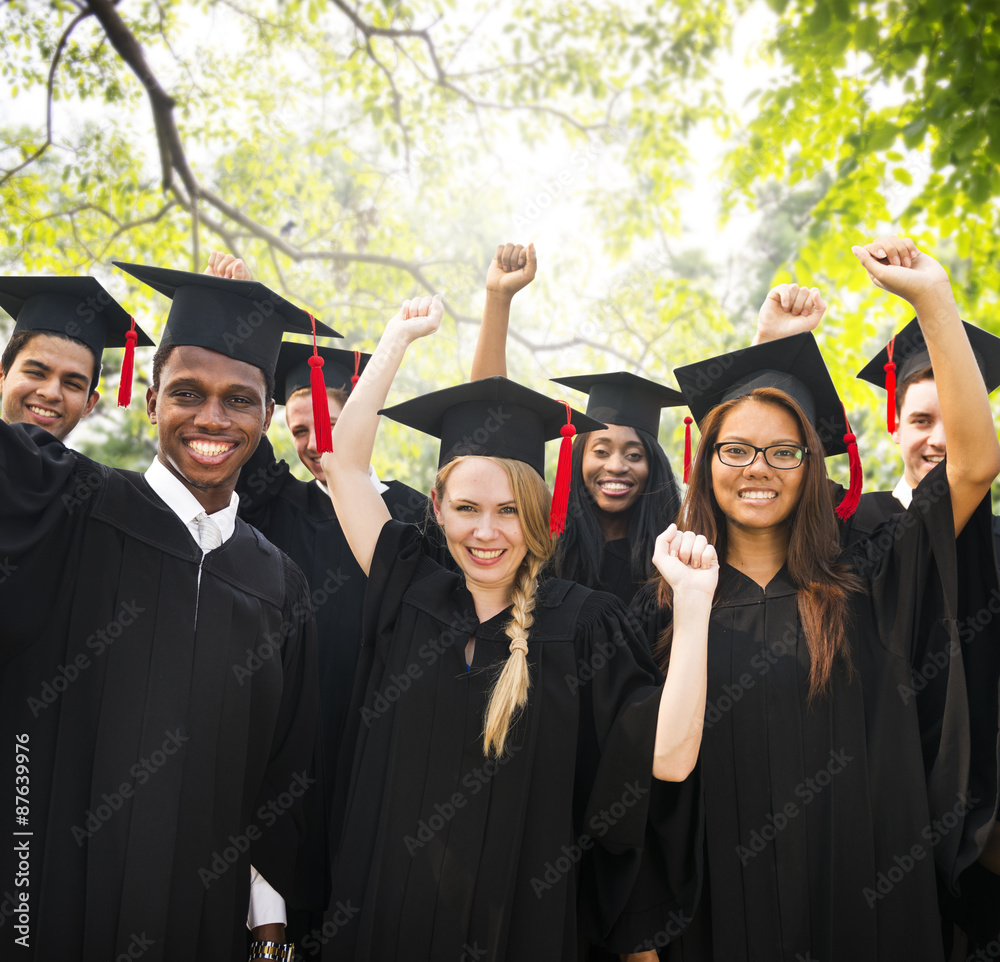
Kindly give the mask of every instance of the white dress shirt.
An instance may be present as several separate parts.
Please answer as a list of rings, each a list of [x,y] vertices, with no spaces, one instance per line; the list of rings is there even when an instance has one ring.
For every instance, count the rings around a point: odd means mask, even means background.
[[[190,490],[156,457],[145,473],[145,479],[153,490],[186,526],[197,544],[199,543],[198,528],[195,518],[206,511]],[[251,865],[251,887],[247,924],[249,928],[271,923],[286,924],[285,904],[282,898]],[[234,535],[239,497],[234,491],[228,506],[207,516],[215,522],[221,532],[223,544]]]
[[[901,503],[904,508],[908,509],[911,503],[913,494],[913,489],[907,482],[904,475],[899,481],[892,492],[893,496]]]

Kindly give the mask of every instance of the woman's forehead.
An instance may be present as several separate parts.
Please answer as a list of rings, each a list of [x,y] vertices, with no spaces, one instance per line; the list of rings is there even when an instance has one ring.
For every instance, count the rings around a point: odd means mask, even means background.
[[[727,414],[720,427],[719,437],[723,438],[733,435],[750,440],[757,440],[763,438],[770,440],[802,440],[802,433],[797,419],[794,414],[782,405],[752,399],[748,399],[738,405]]]

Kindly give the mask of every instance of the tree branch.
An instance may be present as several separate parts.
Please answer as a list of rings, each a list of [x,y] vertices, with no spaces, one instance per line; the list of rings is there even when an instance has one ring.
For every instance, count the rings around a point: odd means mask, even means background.
[[[70,35],[77,25],[91,15],[91,11],[84,11],[77,15],[69,24],[59,40],[52,59],[48,75],[46,94],[46,140],[33,154],[20,164],[12,169],[5,172],[0,181],[0,187],[16,174],[40,158],[52,143],[52,105],[55,74],[62,55]]]
[[[173,170],[177,171],[189,195],[196,198],[200,192],[196,179],[190,168],[173,115],[176,102],[161,86],[147,63],[141,46],[115,8],[111,0],[88,0],[89,7],[104,29],[111,44],[144,86],[148,94],[155,124],[160,152],[163,190],[168,190],[173,182]]]

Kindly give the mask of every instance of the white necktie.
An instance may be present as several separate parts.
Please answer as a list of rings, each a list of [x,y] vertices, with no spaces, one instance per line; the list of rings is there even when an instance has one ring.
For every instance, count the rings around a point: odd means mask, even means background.
[[[216,522],[209,517],[204,511],[195,517],[195,521],[198,527],[198,537],[200,546],[205,554],[220,546],[222,542],[222,538],[221,531]]]

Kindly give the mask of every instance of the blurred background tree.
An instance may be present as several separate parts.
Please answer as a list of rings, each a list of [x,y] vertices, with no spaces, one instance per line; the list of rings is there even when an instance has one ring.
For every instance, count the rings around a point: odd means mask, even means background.
[[[155,333],[168,305],[109,267],[111,258],[202,270],[212,248],[243,256],[257,276],[344,333],[346,346],[370,349],[402,297],[444,291],[449,314],[439,335],[416,346],[394,389],[393,401],[467,377],[480,312],[486,268],[497,242],[537,242],[540,277],[513,302],[511,374],[544,391],[546,377],[592,370],[629,369],[670,383],[673,366],[748,342],[757,308],[771,284],[788,279],[821,286],[832,306],[819,335],[862,440],[869,486],[891,486],[898,462],[880,424],[881,399],[852,380],[861,360],[907,319],[903,304],[871,289],[848,247],[884,228],[909,233],[948,263],[967,319],[989,326],[996,293],[997,14],[980,0],[959,8],[945,3],[748,3],[743,0],[547,3],[520,10],[476,1],[200,0],[113,3],[109,0],[7,0],[0,13],[8,107],[0,121],[0,221],[5,272],[94,273]],[[136,467],[148,461],[154,440],[141,411],[117,412],[106,399],[72,443],[108,463]],[[434,453],[413,434],[387,424],[377,454],[383,472],[426,488]],[[666,446],[680,457],[680,413],[664,414]],[[292,453],[284,431],[271,428],[279,451]]]

